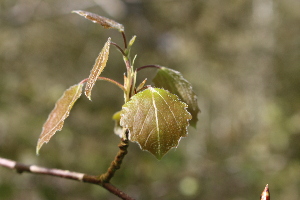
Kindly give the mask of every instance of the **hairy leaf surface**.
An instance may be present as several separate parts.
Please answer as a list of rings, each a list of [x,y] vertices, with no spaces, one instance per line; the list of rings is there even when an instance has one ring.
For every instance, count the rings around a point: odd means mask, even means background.
[[[89,76],[85,89],[85,94],[90,101],[91,99],[91,92],[94,85],[100,75],[104,69],[106,65],[108,58],[109,54],[109,50],[110,46],[111,38],[108,38],[108,39],[103,48],[98,56],[92,69]]]
[[[85,11],[80,10],[76,10],[71,12],[76,13],[90,20],[95,23],[99,23],[101,25],[105,28],[111,28],[116,29],[121,32],[124,32],[124,26],[121,24],[115,21],[102,16],[97,15],[97,14]]]
[[[36,149],[36,153],[38,154],[40,149],[44,143],[48,143],[51,138],[56,132],[61,130],[63,126],[64,122],[64,121],[69,115],[70,111],[77,99],[81,96],[83,84],[79,83],[70,87],[70,88],[66,90],[62,96],[56,103],[54,108],[49,115],[48,118],[44,124],[42,130],[42,132],[39,137]]]
[[[141,149],[149,151],[159,159],[160,159],[172,148],[177,146],[181,137],[185,137],[187,133],[188,121],[192,118],[190,114],[186,109],[187,105],[179,100],[177,96],[165,90],[151,87],[134,95],[123,107],[121,113],[121,118],[120,123],[122,127],[129,129],[129,137],[130,141],[136,142],[140,145]]]
[[[177,71],[165,67],[161,67],[163,68],[159,69],[156,75],[153,80],[154,83],[156,87],[164,88],[165,89],[174,94],[178,95],[179,98],[183,101],[188,104],[188,108],[187,110],[191,113],[193,118],[190,122],[190,124],[194,127],[196,127],[196,124],[198,120],[198,116],[197,116],[200,110],[197,103],[197,97],[195,93],[193,92],[191,84],[185,79],[183,77],[181,73]]]

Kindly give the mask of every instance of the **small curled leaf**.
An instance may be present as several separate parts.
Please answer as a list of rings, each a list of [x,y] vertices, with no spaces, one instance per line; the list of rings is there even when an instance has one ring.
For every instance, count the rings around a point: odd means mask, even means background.
[[[174,94],[178,95],[179,98],[184,102],[188,104],[188,108],[187,110],[191,113],[193,118],[190,122],[191,126],[196,127],[196,124],[198,120],[198,116],[197,116],[200,111],[200,110],[197,103],[197,97],[195,93],[193,92],[191,84],[185,79],[183,77],[181,73],[172,69],[164,67],[161,67],[157,72],[156,76],[154,77],[153,81],[156,87],[158,87],[163,88]]]
[[[42,130],[42,132],[39,137],[36,149],[36,154],[38,154],[40,149],[44,143],[48,143],[51,138],[56,132],[56,131],[60,131],[63,127],[64,121],[69,115],[69,113],[74,104],[81,95],[82,93],[82,89],[83,85],[84,84],[81,83],[74,85],[67,89],[62,96],[56,103],[54,108],[49,115],[48,118],[44,124]]]
[[[177,147],[181,137],[185,137],[187,133],[188,121],[192,118],[190,114],[186,109],[187,105],[179,100],[177,96],[165,90],[151,87],[138,93],[131,98],[123,107],[121,113],[120,125],[124,128],[129,129],[129,140],[133,142],[137,142],[143,150],[146,150],[153,154],[157,159],[161,159],[171,148]]]
[[[71,12],[76,13],[90,20],[95,23],[99,23],[101,25],[105,28],[111,28],[116,29],[121,32],[124,32],[124,26],[121,24],[115,21],[102,16],[100,16],[96,14],[89,12],[80,10],[76,10]]]
[[[100,74],[101,74],[105,67],[108,59],[109,54],[109,50],[110,46],[111,38],[108,38],[108,39],[103,48],[99,54],[91,71],[85,88],[85,94],[90,101],[91,99],[91,93],[92,89]]]

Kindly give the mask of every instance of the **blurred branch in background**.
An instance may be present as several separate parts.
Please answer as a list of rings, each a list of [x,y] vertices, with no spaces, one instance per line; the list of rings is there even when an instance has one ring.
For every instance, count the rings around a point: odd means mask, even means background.
[[[126,33],[130,37],[133,31],[137,36],[137,45],[132,50],[132,54],[138,53],[135,65],[137,67],[156,63],[181,71],[194,87],[202,111],[196,131],[191,129],[188,137],[182,140],[180,146],[174,153],[170,152],[162,161],[158,162],[148,155],[140,151],[136,145],[131,145],[123,167],[113,180],[125,191],[139,199],[257,199],[262,188],[267,182],[272,188],[272,196],[281,199],[297,200],[300,196],[300,170],[300,122],[300,66],[300,2],[295,0],[207,1],[196,0],[176,1],[149,1],[145,0],[125,1],[117,1],[112,4],[106,1],[52,0],[47,1],[29,0],[3,0],[0,4],[0,156],[22,162],[86,172],[92,174],[108,167],[118,141],[115,135],[111,134],[114,124],[110,117],[121,108],[122,100],[114,97],[120,94],[119,88],[111,87],[108,91],[109,83],[102,82],[95,88],[93,104],[85,100],[79,100],[73,109],[72,115],[65,123],[64,130],[58,134],[52,144],[46,145],[40,157],[35,156],[36,139],[40,132],[42,125],[57,99],[68,86],[85,78],[103,44],[102,38],[112,37],[113,41],[122,40],[118,33],[104,31],[100,28],[84,21],[69,13],[73,10],[86,10],[105,16],[115,18],[126,27]],[[66,197],[74,199],[111,199],[110,194],[91,185],[31,176],[18,176],[0,169],[0,199],[21,199],[25,196],[29,199],[62,199]],[[122,81],[115,71],[123,70],[122,60],[112,59],[106,65],[112,65],[104,70],[105,76]],[[120,52],[110,51],[111,57]],[[144,73],[150,74],[151,70]]]

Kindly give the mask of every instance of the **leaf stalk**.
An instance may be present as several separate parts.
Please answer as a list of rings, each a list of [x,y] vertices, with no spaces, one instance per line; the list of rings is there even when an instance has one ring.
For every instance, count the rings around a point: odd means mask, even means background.
[[[139,71],[146,68],[156,68],[161,69],[162,67],[163,66],[155,65],[146,65],[141,67],[140,67],[135,70],[138,71]]]

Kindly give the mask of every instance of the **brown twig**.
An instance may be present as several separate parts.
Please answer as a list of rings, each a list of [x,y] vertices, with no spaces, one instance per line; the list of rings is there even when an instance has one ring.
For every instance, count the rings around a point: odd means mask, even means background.
[[[27,172],[29,173],[47,175],[63,178],[70,179],[83,182],[99,185],[101,186],[113,194],[125,200],[134,200],[134,199],[110,183],[109,184],[110,179],[114,176],[115,171],[120,168],[120,166],[124,157],[127,153],[128,142],[127,135],[126,138],[121,140],[119,146],[120,150],[106,173],[100,176],[95,176],[77,172],[72,172],[68,170],[64,170],[51,168],[47,168],[35,165],[27,165],[11,160],[0,157],[0,166],[6,167],[6,168],[15,170],[19,173]]]

